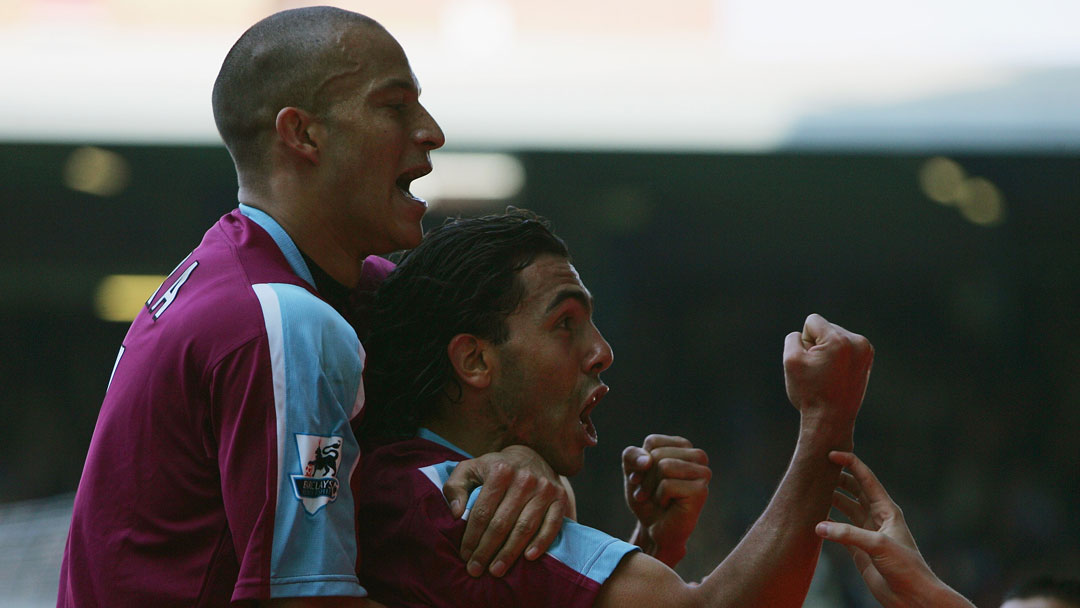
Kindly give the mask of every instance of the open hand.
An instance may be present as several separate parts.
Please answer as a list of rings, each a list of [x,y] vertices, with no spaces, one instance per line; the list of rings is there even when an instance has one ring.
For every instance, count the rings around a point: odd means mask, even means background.
[[[840,490],[834,493],[833,505],[853,523],[847,524],[830,521],[818,523],[815,530],[819,536],[844,545],[852,556],[856,566],[867,586],[876,599],[888,608],[916,607],[973,608],[972,604],[942,582],[930,569],[918,549],[901,511],[869,468],[851,452],[834,452],[829,453],[830,460],[847,468],[850,472],[841,473]]]

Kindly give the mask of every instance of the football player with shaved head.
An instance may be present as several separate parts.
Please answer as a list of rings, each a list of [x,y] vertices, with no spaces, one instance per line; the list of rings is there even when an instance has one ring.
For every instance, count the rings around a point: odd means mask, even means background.
[[[413,247],[421,241],[426,203],[410,193],[410,182],[432,171],[429,153],[444,144],[443,131],[419,101],[420,87],[401,46],[384,28],[368,17],[329,6],[281,11],[255,24],[240,37],[224,60],[212,93],[215,122],[237,168],[239,207],[221,218],[148,300],[133,323],[118,353],[79,485],[60,580],[58,606],[222,607],[232,604],[370,606],[355,570],[357,556],[351,475],[362,457],[350,424],[363,412],[365,352],[352,325],[365,325],[350,303],[355,287],[384,277],[390,264],[373,256]],[[509,564],[525,550],[544,550],[558,531],[569,500],[557,477],[535,452],[519,445],[470,462],[447,485],[447,496],[463,510],[468,488],[485,481],[481,509],[492,522],[520,522],[510,531],[477,518],[466,549],[482,571],[493,560]]]

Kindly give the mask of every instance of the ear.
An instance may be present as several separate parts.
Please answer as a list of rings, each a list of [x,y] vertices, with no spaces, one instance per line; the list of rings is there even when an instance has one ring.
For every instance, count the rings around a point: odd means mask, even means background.
[[[471,334],[458,334],[451,339],[447,347],[447,354],[456,374],[464,384],[476,389],[486,389],[491,383],[491,373],[489,343]]]
[[[311,114],[301,109],[294,107],[285,107],[278,112],[275,123],[275,129],[278,137],[286,149],[313,164],[318,166],[320,158],[320,153],[317,134],[318,126]]]

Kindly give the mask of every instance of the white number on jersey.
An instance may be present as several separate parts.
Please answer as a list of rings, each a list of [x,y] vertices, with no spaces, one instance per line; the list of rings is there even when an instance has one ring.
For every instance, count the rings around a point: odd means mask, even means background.
[[[153,312],[153,319],[156,320],[162,315],[175,299],[180,289],[190,276],[194,269],[198,266],[199,262],[195,260],[182,274],[157,300],[152,303],[153,295],[151,295],[151,299],[147,301],[146,305],[149,310]]]
[[[119,350],[118,354],[114,363],[114,366],[110,375],[109,382],[106,391],[108,388],[111,384],[113,377],[119,364],[121,358],[124,354],[126,347],[122,345]]]

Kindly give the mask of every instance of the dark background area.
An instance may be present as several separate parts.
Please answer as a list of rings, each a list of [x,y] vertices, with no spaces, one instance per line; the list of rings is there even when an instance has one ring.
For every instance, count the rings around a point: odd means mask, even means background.
[[[612,391],[593,414],[602,440],[575,481],[581,521],[620,536],[630,532],[633,520],[623,505],[619,454],[651,431],[683,435],[710,454],[714,474],[709,501],[680,574],[700,579],[726,554],[765,506],[792,453],[799,417],[784,395],[781,356],[784,336],[813,311],[871,339],[878,354],[856,433],[856,448],[901,505],[925,555],[937,574],[981,605],[993,605],[1005,587],[1032,572],[1080,573],[1080,238],[1080,157],[1074,153],[970,153],[938,150],[922,154],[884,152],[717,154],[516,151],[526,170],[526,187],[511,203],[546,215],[573,250],[576,266],[597,300],[596,321],[615,350],[615,364],[604,376]],[[0,501],[6,503],[74,491],[125,323],[101,322],[93,312],[94,291],[101,278],[114,273],[166,274],[195,245],[212,222],[235,206],[235,176],[224,147],[107,146],[130,166],[130,185],[115,197],[100,197],[68,190],[62,172],[76,145],[0,144],[0,227],[0,387]],[[955,209],[932,202],[919,190],[918,173],[928,157],[947,153],[969,173],[991,179],[1005,196],[1005,221],[990,228],[969,223]],[[853,607],[865,601],[846,553],[831,546],[825,552],[826,593]],[[435,225],[451,206],[431,213],[424,224]]]

